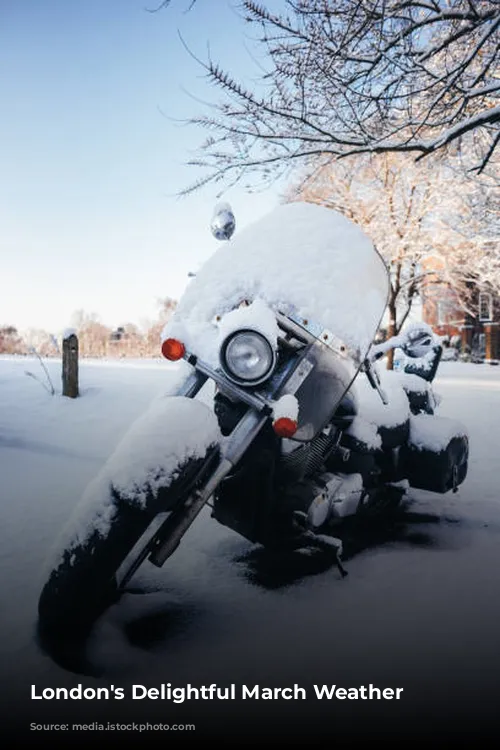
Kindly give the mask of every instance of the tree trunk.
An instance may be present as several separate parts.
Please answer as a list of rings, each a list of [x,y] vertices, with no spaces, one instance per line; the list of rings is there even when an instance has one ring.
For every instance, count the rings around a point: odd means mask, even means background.
[[[62,371],[63,391],[63,395],[71,398],[75,398],[79,396],[78,374],[78,364],[79,348],[77,335],[73,334],[63,340]]]
[[[389,302],[389,315],[388,338],[394,337],[397,333],[396,314],[396,306],[395,302],[392,298]],[[394,349],[390,349],[387,355],[387,364],[386,366],[388,370],[392,370],[394,367]]]

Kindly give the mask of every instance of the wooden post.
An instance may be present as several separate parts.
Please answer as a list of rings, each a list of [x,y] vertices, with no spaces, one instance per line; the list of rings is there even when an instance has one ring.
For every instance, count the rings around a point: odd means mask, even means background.
[[[79,350],[78,337],[73,333],[63,339],[62,350],[63,350],[62,359],[62,367],[63,395],[71,398],[75,398],[79,396],[78,374],[78,362]]]

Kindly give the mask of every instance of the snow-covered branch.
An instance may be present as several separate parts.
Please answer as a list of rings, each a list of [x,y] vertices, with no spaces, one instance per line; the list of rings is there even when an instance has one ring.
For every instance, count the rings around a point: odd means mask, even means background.
[[[290,190],[288,200],[304,200],[321,204],[339,211],[362,226],[386,261],[390,274],[391,285],[389,303],[389,335],[397,334],[407,319],[416,301],[431,293],[440,297],[447,288],[466,311],[475,303],[471,296],[471,289],[484,288],[500,292],[500,256],[496,238],[500,233],[500,193],[498,181],[491,177],[482,181],[464,171],[453,167],[445,159],[419,162],[404,154],[366,154],[353,157],[351,161],[323,160],[313,169],[311,164]]]
[[[224,94],[211,117],[192,117],[193,124],[209,129],[211,136],[203,145],[195,166],[207,168],[198,184],[244,177],[284,173],[299,160],[306,162],[315,154],[322,153],[339,158],[364,153],[412,152],[421,157],[458,145],[470,133],[480,133],[481,148],[474,166],[483,170],[497,148],[500,129],[500,4],[495,0],[469,0],[404,2],[400,0],[335,0],[286,0],[286,12],[274,12],[263,3],[246,0],[242,3],[242,18],[253,28],[267,60],[253,88],[239,81],[211,59],[203,63],[209,80]]]

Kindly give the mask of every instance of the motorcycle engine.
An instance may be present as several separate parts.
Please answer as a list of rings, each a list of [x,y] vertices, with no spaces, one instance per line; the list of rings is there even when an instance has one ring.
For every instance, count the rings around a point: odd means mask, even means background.
[[[338,434],[336,430],[332,429],[329,433],[323,432],[318,434],[312,441],[300,445],[289,452],[282,452],[280,463],[283,473],[289,478],[299,481],[310,475],[315,474],[325,462],[327,458],[335,448],[338,442]]]
[[[320,528],[326,521],[343,518],[355,514],[364,494],[363,480],[360,474],[335,474],[325,472],[314,479],[304,480],[292,486],[286,493],[286,501],[291,511],[299,516],[306,525],[313,528]]]

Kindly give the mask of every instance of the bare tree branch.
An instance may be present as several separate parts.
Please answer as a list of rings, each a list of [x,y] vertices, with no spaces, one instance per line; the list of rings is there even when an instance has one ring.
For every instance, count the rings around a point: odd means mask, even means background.
[[[406,154],[395,153],[378,155],[369,154],[353,156],[351,161],[339,161],[335,158],[318,163],[313,172],[310,165],[287,194],[287,200],[303,200],[320,204],[339,211],[361,226],[370,237],[385,260],[390,272],[390,295],[389,304],[391,335],[398,333],[406,320],[416,300],[429,290],[441,295],[450,290],[458,304],[470,312],[471,300],[471,283],[500,293],[500,254],[497,248],[497,238],[500,231],[500,177],[490,176],[480,183],[462,170],[453,169],[447,160],[439,159],[417,163]]]
[[[212,117],[196,116],[190,122],[207,129],[216,136],[203,144],[196,165],[207,170],[197,185],[245,174],[259,176],[271,168],[283,174],[300,159],[305,162],[319,152],[338,158],[366,153],[412,152],[419,157],[448,149],[459,153],[462,140],[472,133],[479,133],[476,168],[480,173],[490,162],[499,142],[500,120],[500,2],[490,0],[286,0],[286,12],[272,12],[264,3],[242,0],[241,11],[243,21],[257,31],[257,42],[266,51],[266,65],[253,89],[212,60],[198,61],[205,69],[208,79],[223,94]]]
[[[170,6],[172,0],[163,0],[157,7],[153,8],[146,8],[145,11],[152,13],[156,13]],[[197,0],[191,0],[185,12],[190,11],[195,5]]]

